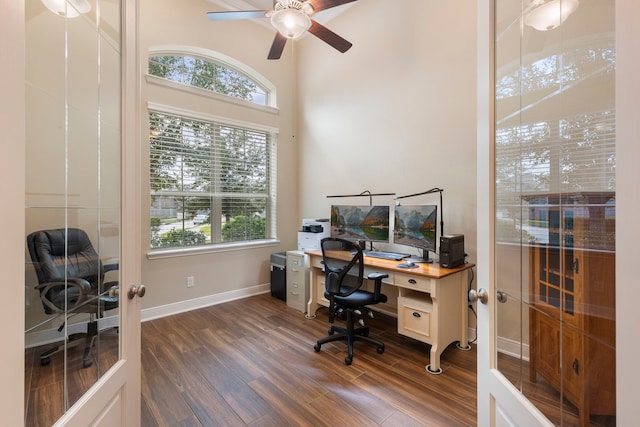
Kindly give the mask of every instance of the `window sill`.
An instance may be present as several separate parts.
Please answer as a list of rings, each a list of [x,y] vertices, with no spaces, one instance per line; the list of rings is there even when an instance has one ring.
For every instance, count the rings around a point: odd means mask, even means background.
[[[279,245],[280,241],[276,239],[267,239],[248,242],[242,242],[222,244],[218,244],[203,246],[180,248],[161,249],[149,251],[147,254],[147,259],[158,259],[207,254],[214,253],[236,251],[275,246]]]

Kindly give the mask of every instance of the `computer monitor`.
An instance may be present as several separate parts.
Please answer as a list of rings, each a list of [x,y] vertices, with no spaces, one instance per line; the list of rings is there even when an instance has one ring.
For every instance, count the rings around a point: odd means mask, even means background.
[[[388,243],[390,240],[390,227],[389,206],[331,205],[331,212],[330,220],[331,230],[331,237],[333,237],[356,241],[383,242]]]
[[[393,243],[415,247],[423,250],[422,260],[414,259],[417,262],[431,262],[429,259],[429,251],[436,253],[437,231],[437,205],[397,205],[394,211],[394,222]]]

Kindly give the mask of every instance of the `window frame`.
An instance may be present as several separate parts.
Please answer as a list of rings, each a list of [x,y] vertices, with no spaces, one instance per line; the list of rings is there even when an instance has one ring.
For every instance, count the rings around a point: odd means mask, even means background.
[[[244,241],[220,243],[209,243],[201,245],[165,248],[148,248],[147,257],[151,259],[207,253],[232,251],[258,247],[273,246],[278,245],[276,216],[277,208],[277,197],[276,193],[277,183],[277,137],[280,132],[277,128],[198,112],[151,102],[147,102],[147,108],[148,114],[157,113],[178,116],[200,121],[211,122],[268,133],[272,135],[268,144],[267,164],[268,168],[267,174],[270,178],[267,200],[268,211],[266,217],[267,234],[274,237]],[[154,193],[149,189],[149,197]]]
[[[149,120],[153,112],[178,116],[198,121],[211,122],[270,134],[267,150],[266,164],[268,177],[266,224],[266,238],[253,240],[218,243],[208,243],[201,245],[161,248],[151,248],[151,240],[147,240],[147,259],[155,259],[195,255],[209,253],[244,250],[253,248],[275,246],[279,245],[277,226],[277,143],[279,128],[254,122],[250,122],[229,117],[224,117],[156,102],[148,99],[146,123],[148,132]],[[273,115],[278,115],[276,89],[272,83],[247,65],[217,52],[190,46],[165,45],[149,48],[147,64],[152,56],[178,56],[195,57],[233,70],[240,73],[265,89],[267,106],[202,88],[166,79],[146,73],[146,79],[148,83],[200,97],[206,97],[217,101],[236,104],[246,108]],[[149,198],[154,193],[149,185],[147,190]],[[147,151],[146,158],[149,163],[151,151]]]
[[[206,49],[191,46],[169,45],[150,47],[146,61],[146,68],[145,79],[147,83],[178,90],[200,96],[208,97],[216,100],[230,103],[274,114],[278,114],[276,87],[269,80],[254,69],[235,59],[224,54]],[[196,58],[228,68],[254,81],[265,90],[266,104],[259,104],[239,98],[198,87],[184,84],[157,76],[149,74],[148,69],[149,58],[156,56],[180,56]]]

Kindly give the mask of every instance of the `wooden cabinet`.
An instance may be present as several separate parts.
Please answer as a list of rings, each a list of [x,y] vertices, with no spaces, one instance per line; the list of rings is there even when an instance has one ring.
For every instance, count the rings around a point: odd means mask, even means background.
[[[590,414],[615,415],[615,192],[577,192],[557,194],[531,195],[522,197],[528,204],[528,226],[522,228],[529,234],[530,290],[529,328],[530,336],[530,380],[535,383],[541,376],[578,409],[581,425],[588,426]]]

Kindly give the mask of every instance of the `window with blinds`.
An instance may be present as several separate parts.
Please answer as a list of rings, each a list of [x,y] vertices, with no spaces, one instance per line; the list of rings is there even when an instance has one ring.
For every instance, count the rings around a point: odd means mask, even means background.
[[[521,238],[527,239],[527,226],[531,225],[527,209],[523,209],[523,195],[603,191],[615,191],[615,116],[614,99],[594,96],[594,102],[588,102],[578,96],[586,91],[612,85],[615,71],[615,48],[613,38],[546,56],[532,62],[519,64],[496,78],[496,128],[495,132],[496,162],[496,207],[497,211],[496,234],[497,240],[503,243],[519,243]]]
[[[160,111],[149,110],[150,136],[149,140],[151,205],[151,249],[157,249],[248,242],[275,238],[275,133],[231,124],[218,120],[203,120]]]

